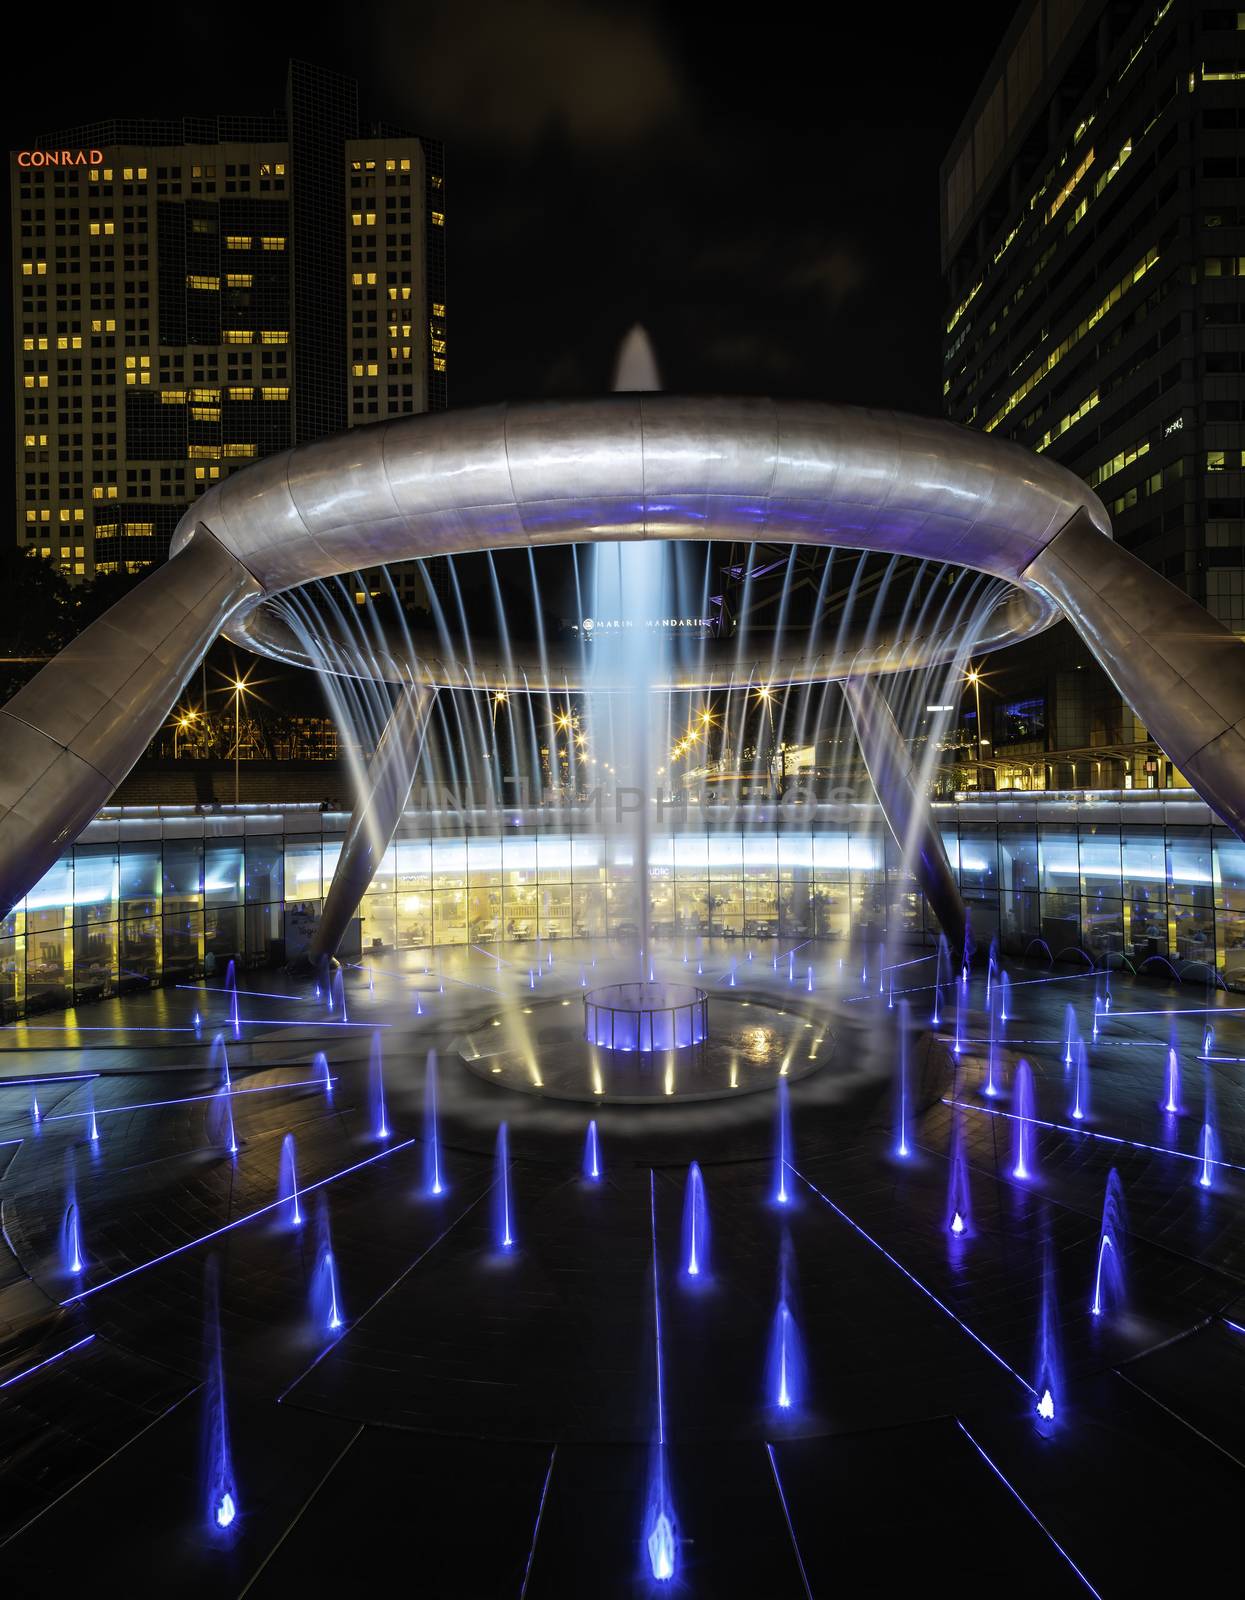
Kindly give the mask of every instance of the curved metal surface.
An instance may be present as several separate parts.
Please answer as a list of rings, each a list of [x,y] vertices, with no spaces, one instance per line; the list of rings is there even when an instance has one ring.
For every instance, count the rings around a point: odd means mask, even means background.
[[[308,950],[310,963],[334,956],[383,855],[393,838],[412,791],[436,689],[417,685],[403,692],[394,706],[368,768],[365,790],[358,796],[319,921]]]
[[[473,550],[602,540],[707,538],[848,546],[954,562],[1015,581],[1078,509],[1085,508],[1098,531],[1109,538],[1110,522],[1097,497],[1069,472],[1021,447],[947,422],[809,402],[622,394],[593,400],[508,405],[395,419],[270,457],[214,486],[185,514],[173,538],[174,555],[207,527],[247,567],[269,594],[318,578],[388,562]]]
[[[1133,555],[1115,544],[1098,544],[1078,517],[1033,561],[1025,577],[1044,588],[1070,617],[1122,696],[1140,715],[1152,737],[1229,827],[1245,839],[1245,642]]]
[[[1060,608],[1043,592],[1011,588],[984,621],[958,625],[943,633],[915,632],[878,640],[874,626],[859,627],[818,654],[780,654],[760,648],[752,657],[715,644],[676,666],[653,689],[677,692],[722,691],[742,683],[797,684],[928,669],[954,660],[967,647],[980,654],[1018,643],[1041,632],[1060,618]],[[433,687],[479,692],[503,689],[517,693],[574,692],[591,687],[594,693],[606,692],[584,647],[545,646],[543,660],[539,651],[512,653],[508,662],[491,659],[474,645],[470,661],[446,658],[444,641],[431,636],[389,637],[382,648],[369,639],[365,650],[354,635],[335,634],[326,662],[311,658],[286,620],[264,605],[239,614],[226,631],[230,640],[287,665],[373,681],[379,679],[400,685],[421,682]]]
[[[1081,632],[1136,711],[1227,822],[1245,837],[1245,644],[1110,540],[1110,524],[1099,500],[1074,475],[1021,447],[944,422],[810,403],[626,394],[590,401],[504,406],[391,420],[266,459],[216,485],[181,519],[170,561],[51,663],[5,709],[9,772],[0,785],[0,903],[9,906],[33,884],[139,756],[210,641],[235,615],[283,589],[361,567],[466,550],[600,540],[715,538],[845,546],[968,565],[1053,599]]]
[[[884,817],[905,862],[909,862],[954,954],[964,948],[966,924],[965,907],[936,823],[919,790],[904,739],[891,709],[874,679],[844,678],[841,686],[867,770]]]

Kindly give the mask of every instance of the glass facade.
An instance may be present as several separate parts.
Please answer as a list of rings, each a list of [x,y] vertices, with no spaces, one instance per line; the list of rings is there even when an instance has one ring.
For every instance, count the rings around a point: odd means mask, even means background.
[[[633,841],[589,811],[409,816],[363,898],[351,951],[538,939],[635,937],[641,924],[639,894],[646,892],[654,938],[926,940],[937,930],[874,807],[793,807],[766,822],[746,809],[692,812],[686,825],[652,834],[646,884],[639,879]],[[334,870],[347,818],[309,806],[267,811],[244,807],[202,817],[182,808],[109,810],[0,925],[0,1008],[5,1018],[213,973],[232,957],[247,965],[279,964],[305,950]],[[935,810],[979,940],[998,933],[1005,952],[1048,949],[1053,957],[1172,966],[1185,975],[1213,966],[1231,987],[1245,987],[1245,846],[1185,791],[1110,797],[1050,794],[939,805]]]

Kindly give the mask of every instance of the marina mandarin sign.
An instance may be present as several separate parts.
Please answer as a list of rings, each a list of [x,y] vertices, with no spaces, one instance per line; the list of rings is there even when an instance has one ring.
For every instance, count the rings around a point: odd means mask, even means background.
[[[96,149],[66,149],[62,150],[24,150],[17,153],[17,164],[19,168],[67,167],[95,167],[103,165],[104,153]]]

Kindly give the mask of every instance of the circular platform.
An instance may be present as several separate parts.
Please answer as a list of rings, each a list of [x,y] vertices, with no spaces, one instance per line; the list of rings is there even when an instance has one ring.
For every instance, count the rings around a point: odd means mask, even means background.
[[[660,1048],[609,1047],[586,1036],[587,1016],[592,1016],[605,1037],[630,1038],[640,1025],[641,1008],[633,1005],[614,1014],[608,1002],[617,991],[663,990],[667,998],[678,989],[678,1007],[707,1008],[707,995],[693,986],[633,983],[608,986],[584,997],[582,1009],[564,998],[496,1014],[455,1040],[455,1048],[469,1071],[497,1086],[533,1094],[587,1103],[663,1105],[736,1096],[773,1088],[781,1076],[793,1081],[814,1072],[830,1058],[834,1040],[824,1013],[777,1006],[761,998],[715,996],[712,1036]]]

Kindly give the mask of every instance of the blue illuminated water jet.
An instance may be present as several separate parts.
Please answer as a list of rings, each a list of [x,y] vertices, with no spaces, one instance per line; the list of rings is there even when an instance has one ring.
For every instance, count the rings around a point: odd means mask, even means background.
[[[1050,1241],[1047,1236],[1043,1248],[1041,1298],[1037,1345],[1036,1380],[1034,1385],[1036,1426],[1045,1436],[1053,1433],[1056,1422],[1056,1403],[1061,1391],[1061,1367],[1058,1337],[1054,1259]]]
[[[504,1120],[498,1127],[495,1146],[494,1227],[495,1246],[499,1251],[508,1252],[514,1248],[516,1240],[511,1195],[508,1126]]]
[[[780,1258],[778,1301],[771,1328],[766,1367],[766,1395],[768,1404],[782,1412],[789,1412],[801,1404],[804,1397],[804,1357],[797,1324],[791,1308],[794,1288],[793,1254],[789,1236],[784,1229]]]
[[[1034,1113],[1034,1097],[1032,1073],[1028,1062],[1023,1059],[1018,1063],[1013,1090],[1013,1178],[1024,1181],[1030,1179],[1034,1171],[1033,1148],[1034,1134],[1032,1120]]]
[[[787,1079],[781,1077],[777,1083],[775,1121],[775,1163],[773,1199],[776,1204],[787,1205],[791,1201],[788,1181],[788,1167],[794,1162],[794,1152],[792,1142]]]
[[[1065,1070],[1072,1066],[1074,1058],[1074,1044],[1078,1037],[1074,1006],[1069,1002],[1065,1008],[1064,1046],[1063,1059]]]
[[[1164,1095],[1161,1107],[1164,1112],[1173,1115],[1179,1114],[1181,1110],[1180,1077],[1179,1057],[1174,1046],[1168,1048]]]
[[[279,1171],[278,1198],[289,1203],[288,1220],[291,1226],[300,1226],[303,1220],[299,1197],[296,1162],[295,1140],[293,1133],[285,1133],[282,1142]]]
[[[382,1140],[389,1139],[391,1130],[388,1122],[384,1083],[383,1060],[381,1035],[378,1029],[373,1033],[370,1050],[369,1071],[369,1092],[372,1124],[374,1136]]]
[[[908,1068],[909,1003],[905,1000],[900,1000],[897,1032],[898,1038],[896,1081],[896,1133],[895,1154],[905,1160],[910,1154],[908,1138],[909,1091]]]
[[[582,1168],[583,1176],[591,1182],[599,1182],[602,1176],[602,1170],[597,1125],[596,1120],[590,1120],[587,1127],[584,1148]]]
[[[1216,1160],[1216,1137],[1211,1123],[1208,1119],[1202,1126],[1198,1147],[1200,1153],[1198,1183],[1205,1190],[1213,1188],[1213,1171]]]
[[[438,1062],[436,1050],[429,1050],[426,1057],[425,1078],[424,1127],[424,1178],[426,1193],[437,1197],[444,1193],[445,1187],[442,1171],[439,1134],[438,1093]]]
[[[1011,1018],[1010,997],[1011,982],[1005,970],[1001,975],[999,988],[1001,992],[1000,1019],[1005,1024]]]
[[[241,1038],[241,1030],[235,961],[231,958],[227,963],[224,986],[228,999],[229,1017],[235,1039]]]
[[[222,1344],[219,1319],[218,1271],[216,1257],[211,1256],[205,1269],[204,1365],[202,1443],[203,1514],[208,1531],[216,1537],[228,1537],[241,1509],[233,1470],[226,1404]]]
[[[964,1144],[962,1117],[957,1110],[953,1126],[945,1222],[946,1231],[955,1240],[972,1237],[972,1206],[968,1164]]]
[[[76,1184],[71,1150],[66,1157],[67,1180],[66,1185],[66,1202],[61,1231],[61,1257],[64,1270],[71,1275],[78,1275],[84,1271],[86,1263],[82,1242],[80,1213],[76,1197]]]
[[[35,1131],[38,1131],[42,1119],[42,1115],[37,1097],[37,1093],[32,1092],[31,1111],[31,1120]]]
[[[708,1278],[710,1269],[710,1225],[705,1186],[702,1173],[698,1163],[694,1161],[689,1166],[685,1188],[682,1230],[682,1255],[684,1271],[689,1278]]]
[[[1124,1307],[1125,1281],[1123,1254],[1126,1230],[1126,1218],[1122,1184],[1116,1169],[1112,1168],[1108,1175],[1096,1255],[1091,1314],[1101,1318],[1108,1310],[1119,1311]]]
[[[1090,1096],[1088,1053],[1084,1041],[1078,1039],[1076,1045],[1072,1103],[1070,1110],[1070,1115],[1074,1121],[1082,1121],[1088,1116]]]
[[[94,1089],[92,1085],[87,1089],[88,1106],[86,1116],[88,1142],[98,1143],[100,1137],[99,1132],[94,1101]]]
[[[996,1097],[1000,1091],[998,1079],[998,1034],[1000,1022],[1001,1000],[1000,991],[996,988],[995,994],[989,1009],[989,1032],[986,1063],[987,1067],[985,1081],[982,1092],[989,1097]]]
[[[313,1076],[322,1077],[325,1094],[328,1098],[332,1098],[332,1077],[326,1054],[321,1051],[315,1053],[312,1063],[312,1070]]]
[[[333,1249],[326,1196],[322,1193],[318,1196],[316,1216],[316,1231],[317,1237],[315,1267],[312,1274],[310,1302],[313,1325],[318,1332],[336,1335],[342,1328],[345,1320],[337,1264]]]

